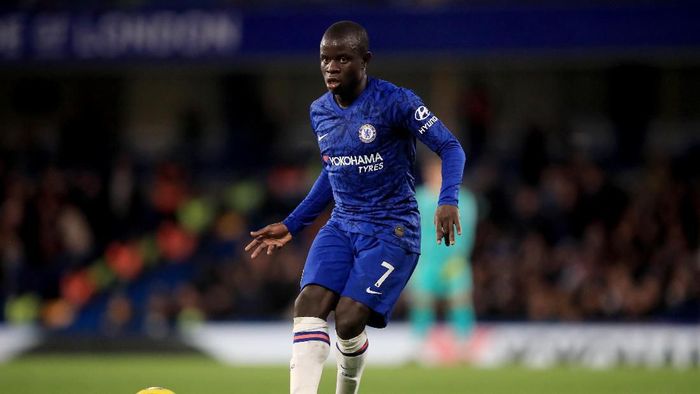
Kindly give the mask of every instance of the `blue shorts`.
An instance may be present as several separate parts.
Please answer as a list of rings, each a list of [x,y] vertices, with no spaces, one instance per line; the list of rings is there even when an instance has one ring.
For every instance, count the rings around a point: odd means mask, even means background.
[[[332,224],[326,224],[319,232],[310,248],[301,279],[301,288],[311,284],[320,285],[342,296],[348,297],[369,307],[372,312],[367,325],[381,329],[387,325],[393,308],[416,266],[419,255],[386,241],[373,237],[355,233],[349,233],[342,231]]]

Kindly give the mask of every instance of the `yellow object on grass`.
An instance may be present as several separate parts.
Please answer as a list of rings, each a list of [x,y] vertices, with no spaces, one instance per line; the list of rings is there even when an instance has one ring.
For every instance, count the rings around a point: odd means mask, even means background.
[[[174,392],[168,389],[159,387],[151,387],[142,390],[137,393],[138,394],[175,394]]]

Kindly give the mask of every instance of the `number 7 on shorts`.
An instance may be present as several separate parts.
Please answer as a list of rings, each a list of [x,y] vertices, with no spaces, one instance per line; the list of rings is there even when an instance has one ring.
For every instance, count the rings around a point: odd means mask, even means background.
[[[382,284],[393,271],[394,271],[395,267],[389,263],[385,261],[383,261],[380,265],[388,270],[375,282],[374,286],[378,288],[382,285]]]

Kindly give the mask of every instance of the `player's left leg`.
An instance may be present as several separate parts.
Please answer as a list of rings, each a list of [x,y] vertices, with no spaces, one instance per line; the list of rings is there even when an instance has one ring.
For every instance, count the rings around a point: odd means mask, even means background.
[[[357,393],[360,381],[365,364],[368,341],[365,328],[372,311],[366,306],[348,297],[341,297],[335,311],[335,315],[337,339],[336,346],[337,375],[336,394],[353,394]]]
[[[366,360],[368,343],[365,325],[380,328],[385,327],[395,304],[415,268],[418,258],[417,254],[407,251],[396,245],[376,238],[357,234],[352,235],[355,252],[355,261],[336,309],[336,331],[338,335],[337,349],[338,371],[336,394],[353,394],[357,392]]]

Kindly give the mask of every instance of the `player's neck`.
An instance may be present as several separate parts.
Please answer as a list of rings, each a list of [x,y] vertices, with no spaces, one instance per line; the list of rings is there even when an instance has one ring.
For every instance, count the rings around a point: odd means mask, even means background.
[[[356,88],[346,94],[334,94],[334,99],[339,106],[344,109],[352,105],[353,102],[360,96],[367,86],[368,77],[365,75]]]

